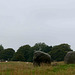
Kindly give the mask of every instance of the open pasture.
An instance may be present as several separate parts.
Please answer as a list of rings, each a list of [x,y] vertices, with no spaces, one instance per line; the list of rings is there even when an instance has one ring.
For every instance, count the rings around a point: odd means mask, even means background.
[[[32,63],[26,62],[0,62],[0,75],[75,75],[75,64],[64,64],[64,62],[54,62],[50,65],[42,64],[42,66],[38,67],[34,67]]]

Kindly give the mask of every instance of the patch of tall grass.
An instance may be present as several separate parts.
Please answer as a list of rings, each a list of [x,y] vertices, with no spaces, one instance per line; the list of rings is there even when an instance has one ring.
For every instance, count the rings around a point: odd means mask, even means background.
[[[34,67],[33,64],[28,62],[29,63],[25,62],[1,62],[0,65],[0,75],[75,75],[75,64],[64,64],[64,62],[53,62],[51,65],[43,64],[39,67]]]

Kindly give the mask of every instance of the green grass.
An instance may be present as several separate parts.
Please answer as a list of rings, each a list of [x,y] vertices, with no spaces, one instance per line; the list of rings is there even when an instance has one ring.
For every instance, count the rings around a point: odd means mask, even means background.
[[[20,62],[1,62],[0,65],[0,75],[75,75],[75,64],[64,64],[64,62],[57,62],[53,63],[50,65],[42,64],[42,66],[40,67],[34,67],[32,63]]]

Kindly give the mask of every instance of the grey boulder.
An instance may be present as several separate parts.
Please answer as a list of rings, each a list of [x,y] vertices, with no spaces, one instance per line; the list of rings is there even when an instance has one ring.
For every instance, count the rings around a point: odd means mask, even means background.
[[[64,62],[67,64],[75,64],[75,51],[71,51],[67,53],[64,59]]]
[[[34,52],[33,61],[33,65],[36,66],[40,66],[41,63],[44,63],[51,64],[51,56],[47,53],[40,51],[36,51]]]

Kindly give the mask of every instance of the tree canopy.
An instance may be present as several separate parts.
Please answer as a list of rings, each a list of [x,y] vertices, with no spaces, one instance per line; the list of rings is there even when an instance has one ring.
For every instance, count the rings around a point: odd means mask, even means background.
[[[18,54],[22,54],[24,57],[26,62],[27,61],[28,61],[30,50],[31,52],[31,46],[29,45],[25,45],[23,46],[22,46],[17,50]]]
[[[12,58],[11,60],[14,61],[25,61],[25,59],[23,55],[23,54],[16,52]]]
[[[53,46],[49,46],[44,43],[39,42],[41,43],[36,43],[35,45],[31,47],[30,45],[24,45],[18,48],[17,52],[15,52],[15,50],[11,48],[4,49],[4,48],[1,44],[0,47],[0,60],[4,60],[5,62],[5,60],[12,61],[10,60],[15,61],[19,61],[32,62],[33,60],[33,56],[35,49],[36,51],[39,50],[45,52],[51,55],[52,62],[53,61],[63,61],[65,56],[68,51],[73,51],[70,47],[70,45],[69,44],[65,44],[64,42],[64,44],[56,45],[52,47]]]
[[[39,50],[43,51],[47,53],[51,50],[52,46],[49,46],[44,43],[36,43],[33,47],[34,50]]]
[[[53,46],[51,51],[49,52],[50,56],[51,54],[52,60],[59,61],[63,61],[64,60],[64,56],[65,56],[67,52],[72,51],[72,48],[71,50],[70,45],[66,44],[62,44],[54,46]]]
[[[3,61],[7,60],[10,61],[13,56],[15,52],[15,50],[11,48],[7,48],[9,49],[5,49],[1,51],[0,52],[0,60],[5,60]]]

